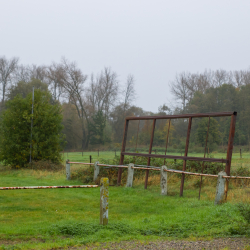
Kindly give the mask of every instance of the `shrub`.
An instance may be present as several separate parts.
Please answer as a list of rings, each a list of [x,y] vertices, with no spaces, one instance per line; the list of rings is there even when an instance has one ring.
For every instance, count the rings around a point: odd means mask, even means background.
[[[16,168],[27,167],[30,155],[30,142],[32,145],[32,152],[31,156],[33,161],[39,161],[43,160],[50,161],[53,163],[59,163],[61,160],[60,152],[64,139],[61,133],[62,128],[61,121],[62,123],[61,105],[57,103],[53,105],[50,104],[51,96],[48,92],[44,92],[39,90],[35,90],[34,101],[34,107],[32,137],[32,143],[31,140],[31,110],[32,98],[31,93],[25,98],[23,98],[19,95],[12,100],[8,101],[6,105],[7,109],[3,113],[0,122],[0,160],[6,165],[10,165]]]

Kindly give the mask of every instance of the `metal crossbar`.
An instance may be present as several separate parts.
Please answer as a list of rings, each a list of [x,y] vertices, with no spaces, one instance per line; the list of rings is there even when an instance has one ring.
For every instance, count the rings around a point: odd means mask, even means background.
[[[0,190],[7,190],[24,189],[49,189],[66,188],[96,188],[99,186],[97,185],[74,185],[70,186],[32,186],[16,187],[0,187]]]

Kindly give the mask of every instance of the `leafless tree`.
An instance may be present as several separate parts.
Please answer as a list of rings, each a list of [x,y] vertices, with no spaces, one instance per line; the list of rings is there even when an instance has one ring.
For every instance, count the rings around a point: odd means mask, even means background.
[[[135,85],[134,76],[132,75],[128,75],[125,87],[125,92],[124,90],[125,95],[124,104],[124,114],[125,112],[129,107],[133,101],[133,100],[135,96],[135,92],[134,83]]]
[[[31,79],[30,80],[30,75],[29,68],[27,66],[23,65],[18,65],[18,66],[15,72],[15,84],[18,84],[16,83],[23,81],[21,82],[26,82],[26,83],[30,81]]]
[[[184,110],[185,110],[186,104],[188,100],[189,95],[189,91],[190,91],[188,87],[187,81],[188,79],[185,72],[183,72],[181,73],[176,75],[175,80],[170,83],[171,91],[174,95],[177,100],[181,100],[182,105],[183,109]]]
[[[250,71],[248,70],[244,72],[243,77],[243,81],[244,85],[249,85],[250,83]]]
[[[49,88],[52,94],[54,100],[59,100],[63,93],[63,80],[64,74],[62,65],[54,63],[53,63],[48,67],[47,68],[47,77],[49,85]]]
[[[106,117],[108,117],[111,107],[113,107],[117,99],[119,86],[118,83],[117,74],[114,72],[109,68],[105,68],[103,72],[101,72],[101,74],[94,77],[94,75],[91,76],[90,85],[88,89],[88,100],[92,108],[93,112],[102,111]]]
[[[77,66],[75,62],[70,62],[64,58],[63,57],[61,63],[60,67],[62,68],[61,83],[66,92],[67,96],[69,102],[75,106],[77,111],[78,117],[79,118],[81,122],[82,132],[82,149],[84,149],[88,146],[89,140],[88,130],[87,129],[89,121],[89,117],[85,106],[84,95],[84,85],[87,79],[87,75],[84,75],[80,69]]]
[[[3,56],[4,57],[0,57],[0,82],[2,90],[2,103],[4,106],[6,92],[8,87],[8,85],[12,83],[15,71],[17,68],[19,59],[14,57],[8,60],[7,58]]]
[[[42,66],[38,66],[33,64],[34,65],[28,66],[28,67],[30,78],[31,79],[37,79],[44,83],[47,83],[48,85],[47,71],[47,67],[43,65]]]

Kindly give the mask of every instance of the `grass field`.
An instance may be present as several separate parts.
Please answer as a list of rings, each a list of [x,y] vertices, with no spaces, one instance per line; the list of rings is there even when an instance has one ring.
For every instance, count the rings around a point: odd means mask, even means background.
[[[64,162],[68,159],[73,162],[86,162],[86,163],[90,162],[90,155],[92,159],[92,162],[98,161],[102,164],[102,160],[110,161],[111,162],[115,156],[115,152],[113,151],[100,151],[98,157],[98,153],[97,151],[93,151],[91,152],[84,152],[82,157],[82,152],[74,152],[64,153],[63,156]],[[233,153],[232,158],[232,169],[242,166],[250,169],[250,154],[249,152],[245,152],[242,154],[242,158],[240,158],[240,153]],[[211,153],[213,154],[208,155],[213,158],[222,158],[226,159],[226,154],[224,153]],[[191,156],[200,157],[204,157],[204,153],[190,153],[187,155]],[[180,156],[182,154],[174,153],[168,153],[172,155]],[[116,152],[116,154],[119,158],[120,153],[121,152]],[[149,153],[147,152],[142,152],[145,153]]]
[[[219,237],[249,237],[250,233],[241,233],[233,228],[245,223],[237,208],[237,203],[241,201],[249,202],[250,193],[248,188],[237,188],[231,185],[228,198],[229,202],[219,206],[214,205],[216,179],[205,179],[200,202],[198,198],[198,188],[195,184],[197,177],[187,178],[185,184],[184,197],[179,198],[179,187],[180,179],[173,174],[169,180],[169,196],[160,196],[160,176],[150,176],[149,180],[150,184],[146,191],[143,187],[143,179],[135,179],[133,188],[117,187],[110,187],[109,212],[109,225],[104,227],[99,225],[99,216],[100,192],[99,188],[85,189],[58,189],[36,190],[14,190],[0,191],[0,249],[53,249],[70,246],[88,245],[97,242],[107,242],[129,240],[139,240],[143,241],[161,239],[185,239],[189,240],[208,239]],[[13,170],[1,166],[0,171],[0,186],[62,185],[72,185],[83,184],[78,181],[65,181],[65,170],[57,172],[43,171],[37,171],[29,169]],[[250,164],[249,155],[243,155],[243,159],[233,155],[233,167]],[[84,159],[80,153],[69,153],[68,158],[72,161],[82,161],[88,162],[88,156]],[[100,156],[95,160],[108,159],[114,157],[114,152],[100,152]],[[94,151],[87,154],[94,156]]]

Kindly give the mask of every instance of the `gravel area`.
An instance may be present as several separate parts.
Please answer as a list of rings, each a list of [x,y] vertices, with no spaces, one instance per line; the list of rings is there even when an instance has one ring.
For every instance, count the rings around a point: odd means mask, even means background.
[[[183,240],[169,241],[159,241],[147,242],[133,241],[129,241],[117,243],[101,243],[88,246],[83,246],[76,248],[68,248],[73,250],[74,249],[78,250],[82,249],[95,250],[93,249],[99,250],[97,249],[106,250],[137,249],[141,250],[162,249],[190,249],[194,250],[213,249],[220,250],[218,249],[232,250],[241,249],[250,250],[250,238],[221,238],[219,239],[215,239],[208,241],[187,241]]]

